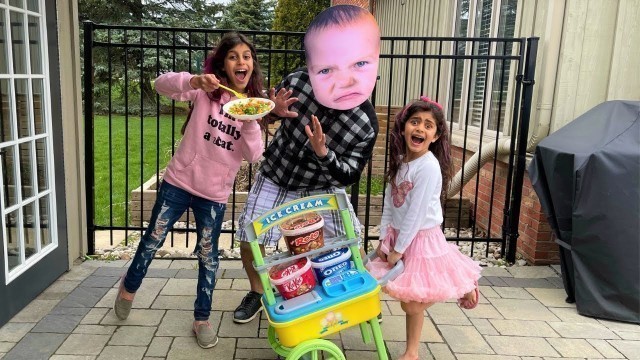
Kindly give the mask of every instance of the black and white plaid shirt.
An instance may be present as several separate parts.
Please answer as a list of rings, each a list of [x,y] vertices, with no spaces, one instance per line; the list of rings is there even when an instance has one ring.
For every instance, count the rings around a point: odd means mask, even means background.
[[[374,107],[368,100],[356,108],[344,111],[327,108],[317,102],[313,94],[307,70],[301,69],[290,74],[281,82],[277,89],[283,88],[293,90],[293,97],[300,99],[290,107],[300,115],[296,118],[284,118],[264,154],[261,171],[264,175],[280,186],[290,190],[317,190],[332,187],[344,187],[355,183],[372,155],[375,142],[379,129]],[[317,158],[305,132],[305,125],[310,124],[312,114],[318,117],[325,135],[328,154],[324,159]]]

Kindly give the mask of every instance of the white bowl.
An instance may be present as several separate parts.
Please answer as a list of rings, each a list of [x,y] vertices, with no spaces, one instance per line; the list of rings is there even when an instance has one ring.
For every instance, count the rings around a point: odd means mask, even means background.
[[[255,120],[262,118],[266,115],[275,107],[275,103],[269,99],[263,98],[246,98],[242,99],[237,99],[226,103],[223,107],[224,112],[228,114],[234,118],[238,120],[246,121]],[[251,101],[257,101],[268,104],[270,108],[266,111],[258,114],[253,114],[249,115],[245,114],[235,114],[229,111],[231,107],[237,104],[245,104]]]

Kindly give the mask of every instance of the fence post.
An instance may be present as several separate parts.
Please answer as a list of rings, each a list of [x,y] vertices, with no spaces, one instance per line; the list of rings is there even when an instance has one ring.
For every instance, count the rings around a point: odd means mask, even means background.
[[[93,255],[95,252],[95,202],[94,197],[95,193],[94,174],[94,153],[93,104],[93,59],[92,55],[93,37],[93,22],[89,21],[84,21],[84,40],[83,44],[84,56],[84,125],[85,147],[85,159],[86,203],[87,227],[88,254]]]
[[[518,74],[518,81],[522,83],[523,89],[520,116],[520,123],[518,127],[517,151],[517,155],[511,200],[507,239],[507,250],[506,254],[508,262],[514,262],[516,253],[517,243],[520,212],[525,169],[528,138],[529,125],[531,110],[537,51],[538,37],[527,38],[527,45],[525,57],[525,61],[524,74]]]

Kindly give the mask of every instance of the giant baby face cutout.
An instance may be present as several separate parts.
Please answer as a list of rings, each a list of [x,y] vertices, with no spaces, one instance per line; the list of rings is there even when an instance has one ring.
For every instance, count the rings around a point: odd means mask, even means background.
[[[348,110],[360,105],[370,97],[376,82],[379,61],[380,41],[379,29],[373,17],[369,14],[351,22],[340,25],[329,25],[324,28],[313,30],[305,40],[305,44],[307,56],[307,64],[311,83],[316,100],[325,107],[341,110]]]

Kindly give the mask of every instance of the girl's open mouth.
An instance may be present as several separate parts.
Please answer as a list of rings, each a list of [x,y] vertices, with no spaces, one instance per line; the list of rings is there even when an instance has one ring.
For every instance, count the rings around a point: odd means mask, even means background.
[[[425,139],[422,137],[414,135],[412,135],[411,138],[412,143],[416,145],[419,145],[423,143]]]
[[[243,82],[247,75],[247,70],[238,70],[234,72],[235,77],[237,80]]]

